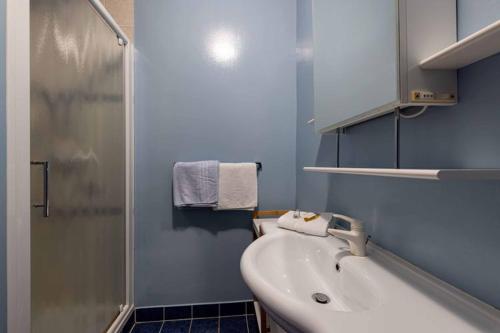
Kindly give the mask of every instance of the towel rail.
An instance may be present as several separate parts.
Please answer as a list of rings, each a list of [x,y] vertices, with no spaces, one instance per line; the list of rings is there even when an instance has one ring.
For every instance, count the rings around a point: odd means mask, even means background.
[[[262,162],[255,162],[255,163],[257,167],[257,171],[261,171],[263,167]],[[174,162],[173,165],[176,165],[174,164],[178,162]]]

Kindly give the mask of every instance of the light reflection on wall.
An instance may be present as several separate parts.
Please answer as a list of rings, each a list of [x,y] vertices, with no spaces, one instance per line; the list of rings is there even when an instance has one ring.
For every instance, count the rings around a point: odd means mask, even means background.
[[[221,29],[216,31],[209,35],[207,44],[209,56],[218,64],[224,66],[233,66],[237,61],[239,57],[241,49],[241,41],[239,36],[233,32],[229,30],[225,29]]]
[[[301,48],[300,47],[296,48],[296,53],[297,59],[299,62],[303,62],[312,60],[313,58],[313,49],[309,47],[310,48],[306,47]]]

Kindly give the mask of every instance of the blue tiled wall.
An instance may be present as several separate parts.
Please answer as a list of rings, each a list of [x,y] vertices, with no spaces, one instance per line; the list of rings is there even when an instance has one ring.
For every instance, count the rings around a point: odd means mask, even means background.
[[[309,165],[336,164],[336,142],[334,136],[319,136],[303,122],[313,116],[313,97],[311,88],[313,63],[310,59],[298,63],[297,190],[297,204],[302,209],[331,210],[364,220],[374,241],[411,262],[482,300],[500,308],[500,265],[496,264],[500,255],[500,181],[455,182],[438,182],[338,175],[305,174],[300,168]],[[500,168],[500,130],[500,93],[500,55],[459,70],[459,104],[454,107],[430,109],[425,115],[413,120],[403,120],[401,126],[401,162],[403,168]],[[386,116],[352,127],[341,139],[341,165],[355,167],[392,167],[393,138],[392,117]],[[458,0],[458,31],[461,38],[500,18],[500,0]],[[298,0],[298,46],[302,43],[310,44],[311,32],[310,0]]]
[[[171,170],[174,162],[210,159],[233,162],[244,161],[262,161],[263,169],[259,176],[259,209],[288,209],[295,205],[295,143],[296,119],[295,28],[296,10],[294,1],[282,0],[203,0],[150,0],[135,2],[136,79],[135,132],[136,138],[135,191],[135,226],[136,230],[135,275],[136,306],[183,304],[242,300],[252,297],[241,278],[239,263],[242,252],[252,239],[250,213],[198,211],[180,211],[172,208],[171,185]],[[241,56],[232,64],[216,64],[209,53],[218,31],[226,32],[236,37]]]

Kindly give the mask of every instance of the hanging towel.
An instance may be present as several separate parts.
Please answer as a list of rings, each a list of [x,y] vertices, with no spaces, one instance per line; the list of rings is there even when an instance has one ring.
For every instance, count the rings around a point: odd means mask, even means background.
[[[215,210],[252,210],[257,207],[258,199],[257,168],[255,163],[220,163],[219,168],[219,202]]]
[[[333,213],[323,213],[319,214],[319,216],[315,218],[316,214],[309,212],[300,212],[300,217],[294,217],[295,211],[290,211],[278,218],[278,225],[279,227],[295,231],[306,234],[317,236],[323,236],[323,237],[328,235],[327,231],[329,226],[329,223],[333,216]]]
[[[177,207],[216,207],[218,200],[219,166],[219,161],[201,161],[197,162],[176,162],[173,169],[173,183],[174,205]]]

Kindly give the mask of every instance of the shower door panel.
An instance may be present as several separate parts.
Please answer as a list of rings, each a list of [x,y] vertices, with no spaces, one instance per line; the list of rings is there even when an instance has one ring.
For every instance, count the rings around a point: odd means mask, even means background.
[[[31,0],[31,161],[48,162],[49,172],[45,176],[43,164],[34,164],[31,168],[31,216],[32,332],[54,332],[89,333],[104,332],[119,313],[119,306],[125,303],[125,130],[124,85],[123,67],[124,49],[118,43],[116,35],[101,18],[87,0]],[[44,216],[45,208],[32,206],[43,204],[44,194],[48,194],[48,217]]]

